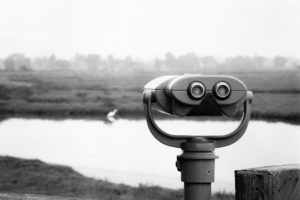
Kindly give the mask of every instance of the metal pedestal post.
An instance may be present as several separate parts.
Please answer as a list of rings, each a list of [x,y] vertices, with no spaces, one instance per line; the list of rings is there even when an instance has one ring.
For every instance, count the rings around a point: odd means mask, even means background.
[[[211,200],[211,183],[214,182],[215,160],[217,157],[214,153],[215,143],[204,138],[200,137],[196,137],[188,140],[181,145],[183,152],[181,155],[177,156],[177,160],[176,164],[177,168],[181,173],[181,179],[184,183],[184,200]]]

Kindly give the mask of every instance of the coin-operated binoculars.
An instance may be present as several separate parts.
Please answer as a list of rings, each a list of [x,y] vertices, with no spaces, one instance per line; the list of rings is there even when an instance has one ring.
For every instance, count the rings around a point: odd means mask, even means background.
[[[166,145],[173,147],[181,148],[184,152],[177,157],[176,167],[181,173],[181,179],[184,183],[184,200],[211,200],[211,184],[214,180],[215,159],[218,157],[213,153],[215,148],[227,146],[237,141],[244,133],[247,127],[250,117],[250,107],[252,100],[252,92],[247,90],[247,88],[239,79],[229,76],[188,75],[180,76],[165,76],[154,79],[144,86],[143,101],[145,114],[148,126],[152,134],[157,140]],[[207,135],[203,136],[185,135],[173,135],[165,132],[156,124],[152,114],[152,107],[158,111],[164,113],[181,117],[188,116],[220,116],[235,117],[243,111],[243,115],[239,125],[233,132],[223,135]]]

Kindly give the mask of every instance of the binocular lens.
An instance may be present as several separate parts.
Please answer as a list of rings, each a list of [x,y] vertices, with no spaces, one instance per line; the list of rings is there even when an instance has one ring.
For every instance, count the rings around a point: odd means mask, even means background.
[[[230,95],[231,91],[231,89],[229,85],[225,82],[219,82],[215,85],[214,92],[217,98],[221,99],[225,99]]]
[[[205,92],[205,86],[200,82],[194,82],[190,84],[188,89],[188,93],[191,98],[197,100],[201,99],[204,96]]]

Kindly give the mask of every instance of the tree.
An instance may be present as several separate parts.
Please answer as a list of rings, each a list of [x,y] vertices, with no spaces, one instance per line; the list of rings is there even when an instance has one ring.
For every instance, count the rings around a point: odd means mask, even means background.
[[[282,56],[277,56],[273,59],[273,63],[274,67],[278,68],[282,68],[285,67],[285,66],[287,62],[287,58],[286,58]]]
[[[25,65],[21,65],[19,70],[23,72],[28,72],[32,71],[32,68],[29,67]]]
[[[172,53],[168,52],[167,54],[166,52],[164,63],[165,61],[165,64],[166,68],[171,69],[177,68],[176,63],[176,58]]]
[[[156,58],[154,62],[154,67],[155,71],[159,71],[162,70],[163,66],[163,61],[160,59]]]
[[[210,69],[215,67],[217,63],[217,62],[214,57],[210,56],[204,56],[200,58],[200,62],[202,62],[202,64],[203,64],[205,68],[210,68]]]
[[[252,58],[248,56],[237,56],[235,57],[226,59],[225,63],[225,67],[226,65],[227,69],[234,70],[242,71],[245,70],[251,70],[256,68],[256,66]]]
[[[88,68],[88,66],[86,62],[86,56],[82,54],[76,54],[73,60],[73,62],[72,66],[74,70],[87,70]]]
[[[106,63],[106,70],[110,72],[114,72],[116,69],[117,61],[114,57],[114,56],[110,54],[110,55],[107,56]]]
[[[0,59],[0,70],[3,70],[4,69],[4,65],[3,60]]]
[[[68,60],[61,59],[57,59],[55,63],[55,68],[62,70],[69,70],[70,68],[70,64]]]
[[[257,67],[259,69],[263,68],[265,65],[265,63],[267,59],[265,57],[261,56],[255,56],[254,55],[253,60]]]
[[[178,70],[181,70],[182,68],[186,70],[195,70],[199,69],[200,66],[198,56],[194,53],[188,53],[188,54],[178,57],[177,62],[178,67],[177,65],[178,68],[179,66]]]
[[[55,55],[51,55],[48,60],[48,67],[46,68],[51,69],[55,69],[56,67],[56,62],[57,60]]]
[[[17,71],[23,69],[28,69],[25,71],[31,70],[31,62],[30,58],[25,57],[25,55],[21,53],[10,54],[7,58],[5,58],[3,63],[4,65],[4,69],[7,71]]]
[[[87,55],[86,59],[86,63],[88,67],[88,70],[93,71],[95,71],[99,69],[101,62],[101,57],[99,55],[95,54],[90,54],[88,55]]]
[[[15,71],[16,69],[16,62],[12,56],[10,56],[4,59],[4,69],[7,71]]]

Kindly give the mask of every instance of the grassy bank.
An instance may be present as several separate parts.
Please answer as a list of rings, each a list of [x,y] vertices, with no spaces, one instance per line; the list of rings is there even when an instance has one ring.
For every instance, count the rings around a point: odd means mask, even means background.
[[[127,118],[135,117],[139,118],[143,117],[142,98],[142,89],[145,84],[152,79],[159,76],[164,75],[164,73],[139,73],[123,75],[113,74],[73,72],[69,71],[64,72],[58,71],[45,71],[43,72],[29,72],[25,73],[17,72],[1,72],[0,77],[0,114],[3,118],[8,117],[31,117],[54,118],[100,118],[104,117],[106,113],[115,108],[119,109],[119,116]],[[242,73],[238,72],[229,74],[239,77],[254,93],[252,118],[256,119],[279,121],[300,124],[300,85],[299,72],[293,71],[268,71],[260,72]]]
[[[86,177],[73,170],[72,168],[58,165],[51,165],[38,160],[28,160],[4,156],[6,157],[0,157],[0,193],[33,194],[56,196],[75,197],[89,199],[99,199],[104,200],[108,199],[121,200],[151,200],[155,199],[160,200],[179,200],[183,199],[182,190],[174,190],[153,186],[141,185],[138,187],[132,187],[127,185],[110,183],[111,182]],[[234,195],[219,193],[213,195],[213,200],[234,200]]]

